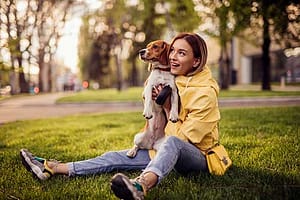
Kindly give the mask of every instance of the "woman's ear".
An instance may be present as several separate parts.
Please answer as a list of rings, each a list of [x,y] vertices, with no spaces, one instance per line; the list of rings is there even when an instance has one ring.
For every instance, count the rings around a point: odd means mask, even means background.
[[[200,58],[195,58],[193,64],[193,68],[197,68],[199,66],[200,62]]]

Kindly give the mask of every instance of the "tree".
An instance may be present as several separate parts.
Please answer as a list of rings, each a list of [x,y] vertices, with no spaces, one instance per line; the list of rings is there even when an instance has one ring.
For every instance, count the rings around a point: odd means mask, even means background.
[[[199,15],[204,19],[208,19],[214,25],[212,29],[205,29],[204,32],[213,37],[217,38],[221,47],[219,61],[219,82],[221,89],[228,89],[230,84],[231,78],[231,73],[232,73],[230,56],[228,52],[228,48],[229,44],[234,36],[240,35],[243,30],[246,29],[249,24],[251,13],[251,2],[242,0],[216,0],[212,1],[200,0],[196,2]]]
[[[209,10],[203,9],[200,11],[205,10],[208,12],[200,12],[201,14],[211,18],[214,23],[219,27],[219,31],[213,30],[208,32],[218,37],[221,45],[220,62],[220,80],[222,89],[227,89],[229,85],[230,75],[229,59],[227,51],[227,45],[233,36],[238,36],[243,38],[247,37],[248,41],[254,34],[255,38],[254,39],[258,44],[260,37],[262,41],[261,45],[262,53],[262,61],[263,65],[262,72],[262,90],[271,90],[270,81],[270,46],[272,41],[280,43],[283,48],[297,44],[299,45],[299,20],[299,0],[253,0],[249,1],[237,0],[218,0],[212,1],[200,0],[196,2],[198,6],[205,6]],[[252,31],[253,35],[248,33]]]
[[[81,78],[84,80],[89,80],[89,68],[86,66],[89,66],[89,56],[91,52],[91,47],[94,39],[91,36],[89,29],[89,16],[87,15],[82,17],[82,24],[80,28],[80,34],[78,46],[79,67],[80,69],[81,74]]]
[[[7,52],[10,56],[10,60],[9,65],[11,65],[10,78],[10,84],[12,87],[12,94],[18,93],[20,87],[20,92],[28,92],[28,84],[25,78],[23,64],[23,55],[27,52],[30,45],[28,38],[29,38],[33,35],[28,32],[31,26],[29,23],[29,17],[32,13],[30,7],[23,6],[26,8],[22,10],[18,7],[20,7],[20,3],[18,4],[16,0],[9,0],[0,2],[1,8],[0,12],[1,18],[1,24],[0,28],[7,36],[2,38],[1,37],[2,41],[6,41],[6,43],[2,43],[0,48]],[[26,1],[23,1],[24,5],[26,5]],[[21,47],[21,41],[24,44]]]
[[[117,87],[120,91],[123,87],[122,70],[122,63],[121,63],[118,49],[120,49],[122,45],[121,36],[122,19],[125,14],[126,16],[125,1],[107,0],[103,2],[103,7],[95,12],[86,14],[83,18],[83,24],[80,31],[81,35],[79,44],[80,64],[81,71],[84,75],[84,79],[87,79],[97,81],[101,87],[108,87],[112,85],[111,81],[109,80],[110,72],[110,68],[109,64],[112,56],[114,58],[117,74]]]
[[[76,2],[73,0],[62,1],[58,0],[44,0],[46,1],[38,0],[36,6],[37,6],[36,15],[36,25],[38,42],[38,53],[37,60],[40,71],[39,74],[39,85],[40,91],[45,92],[50,91],[51,83],[51,61],[53,56],[56,51],[59,40],[63,33],[62,31],[66,22],[68,15],[72,6]]]
[[[49,91],[51,79],[50,75],[51,71],[50,62],[54,54],[66,20],[69,10],[76,0],[59,1],[61,0],[24,0],[20,1],[14,0],[1,1],[0,14],[1,23],[0,28],[4,36],[1,38],[5,42],[1,42],[0,47],[5,52],[10,55],[10,60],[7,60],[8,64],[12,66],[10,81],[13,89],[13,93],[17,93],[20,86],[20,92],[28,92],[28,85],[30,78],[30,70],[26,81],[24,70],[25,65],[28,68],[33,65],[37,65],[40,69],[39,76],[39,83],[40,91]],[[19,75],[17,84],[17,74]]]
[[[177,1],[168,0],[164,1],[170,3],[170,9],[169,11],[171,23],[173,24],[175,30],[179,32],[187,32],[195,30],[202,22],[202,20],[199,16],[197,12],[195,12],[195,1],[187,0],[179,0]],[[169,13],[164,13],[167,14]]]
[[[262,26],[263,34],[262,32],[263,42],[261,47],[262,49],[262,61],[263,65],[262,74],[262,90],[271,90],[271,86],[270,83],[271,79],[270,56],[270,46],[272,41],[279,41],[284,47],[288,47],[295,43],[300,44],[300,40],[299,35],[300,31],[299,29],[300,15],[299,13],[300,9],[299,0],[259,0],[252,2],[253,9],[253,16],[257,19],[262,19]]]
[[[198,15],[193,12],[194,3],[190,0],[173,1],[169,0],[164,1],[160,0],[152,1],[154,0],[126,1],[107,0],[103,2],[103,9],[99,9],[99,12],[94,15],[92,14],[84,20],[88,25],[88,21],[93,22],[82,32],[85,38],[81,40],[82,42],[87,40],[87,38],[94,38],[95,41],[98,35],[100,40],[106,31],[113,35],[112,40],[106,45],[111,47],[111,52],[110,56],[114,57],[118,77],[122,76],[122,66],[117,52],[121,52],[128,51],[129,55],[128,60],[130,64],[129,81],[131,86],[136,86],[141,84],[144,80],[140,80],[138,68],[136,63],[139,50],[145,47],[150,41],[162,38],[167,31],[172,35],[176,30],[181,31],[190,31],[196,28],[200,22]],[[117,83],[118,88],[121,88],[121,80],[119,77]],[[103,30],[99,31],[99,27],[105,27],[105,31]],[[94,30],[89,33],[85,30],[90,30]],[[184,19],[186,23],[180,22]],[[80,54],[84,56],[84,53]],[[92,65],[86,65],[89,67]]]

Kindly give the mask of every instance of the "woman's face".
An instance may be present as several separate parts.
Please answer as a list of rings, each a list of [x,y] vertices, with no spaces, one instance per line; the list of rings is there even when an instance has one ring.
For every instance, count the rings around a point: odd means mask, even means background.
[[[194,70],[193,68],[195,68],[193,66],[197,64],[198,59],[194,58],[194,56],[192,48],[189,44],[188,42],[183,39],[177,39],[173,44],[170,49],[169,58],[171,69],[171,73],[175,75],[186,75]]]

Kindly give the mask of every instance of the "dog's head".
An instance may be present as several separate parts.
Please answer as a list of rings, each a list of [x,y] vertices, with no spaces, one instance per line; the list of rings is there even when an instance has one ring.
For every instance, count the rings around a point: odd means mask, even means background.
[[[145,49],[140,50],[139,53],[140,58],[144,61],[147,62],[151,63],[158,62],[162,65],[167,65],[168,63],[168,54],[167,56],[169,46],[170,46],[169,44],[162,40],[155,40],[157,41],[150,42]]]

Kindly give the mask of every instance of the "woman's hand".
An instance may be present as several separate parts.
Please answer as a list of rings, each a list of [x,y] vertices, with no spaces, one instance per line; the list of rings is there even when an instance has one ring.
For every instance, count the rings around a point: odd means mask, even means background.
[[[171,108],[171,103],[170,96],[169,94],[167,98],[162,106],[167,116],[168,119],[169,117],[170,110]],[[154,87],[153,86],[152,93],[152,99],[155,101],[157,97],[161,91],[164,87],[164,85],[160,84],[158,85]]]

